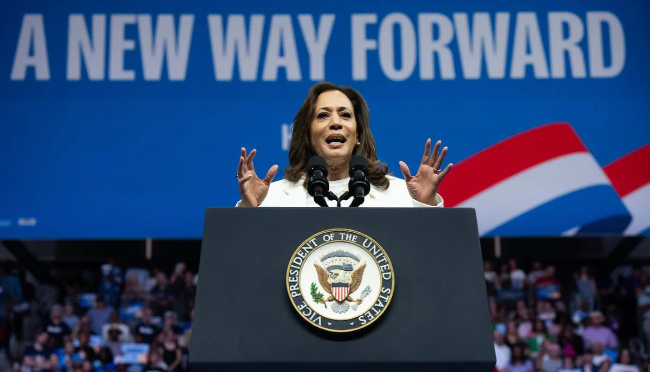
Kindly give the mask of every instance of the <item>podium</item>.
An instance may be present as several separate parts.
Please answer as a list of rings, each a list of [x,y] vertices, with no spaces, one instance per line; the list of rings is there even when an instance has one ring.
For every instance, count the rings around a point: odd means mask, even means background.
[[[190,372],[225,371],[400,371],[491,372],[495,364],[495,358],[475,210],[459,208],[208,208],[206,212],[192,338],[189,353]]]

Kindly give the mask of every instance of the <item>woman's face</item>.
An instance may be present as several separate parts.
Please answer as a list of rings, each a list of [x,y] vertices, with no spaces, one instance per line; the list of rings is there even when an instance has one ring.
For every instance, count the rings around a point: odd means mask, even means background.
[[[339,91],[329,91],[321,94],[316,101],[314,117],[310,125],[310,139],[312,146],[317,154],[322,157],[328,162],[340,163],[349,160],[357,143],[357,125],[352,103],[345,94]]]
[[[624,365],[631,364],[631,360],[630,353],[628,349],[624,349],[621,353],[621,364],[626,364]]]

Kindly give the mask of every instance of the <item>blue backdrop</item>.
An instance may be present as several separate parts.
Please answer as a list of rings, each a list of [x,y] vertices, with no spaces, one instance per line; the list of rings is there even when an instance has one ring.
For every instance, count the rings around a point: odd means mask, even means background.
[[[467,0],[450,2],[390,1],[271,2],[263,1],[71,1],[4,2],[0,20],[0,238],[62,238],[201,237],[205,207],[234,205],[239,198],[235,176],[240,147],[257,148],[256,167],[264,172],[273,164],[286,165],[289,126],[312,84],[321,79],[355,87],[368,99],[380,157],[400,177],[398,161],[403,160],[413,168],[418,164],[426,138],[439,139],[450,149],[446,160],[458,164],[489,147],[531,129],[551,123],[568,123],[601,168],[650,143],[650,68],[650,43],[647,17],[650,3],[637,1],[528,2]],[[632,221],[641,202],[625,203],[623,194],[614,192],[617,180],[610,180],[611,215],[627,214]],[[570,222],[565,227],[543,231],[528,223],[499,230],[504,235],[561,234],[586,221]],[[505,165],[518,155],[512,153],[500,159]],[[625,232],[627,222],[613,231]]]

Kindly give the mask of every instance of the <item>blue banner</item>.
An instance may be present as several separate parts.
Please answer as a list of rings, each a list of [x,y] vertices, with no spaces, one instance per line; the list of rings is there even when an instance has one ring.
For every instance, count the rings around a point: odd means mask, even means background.
[[[450,2],[392,1],[269,2],[265,1],[54,1],[5,2],[0,21],[0,238],[200,238],[206,206],[233,206],[239,198],[235,174],[241,146],[258,150],[255,166],[265,172],[274,164],[286,166],[291,124],[311,85],[324,80],[356,88],[368,101],[379,155],[400,178],[399,161],[418,165],[426,138],[439,139],[450,148],[446,160],[456,165],[439,190],[447,207],[476,207],[482,235],[648,234],[650,230],[650,167],[646,166],[650,137],[650,92],[649,3],[637,1],[549,1],[532,3],[467,0]]]

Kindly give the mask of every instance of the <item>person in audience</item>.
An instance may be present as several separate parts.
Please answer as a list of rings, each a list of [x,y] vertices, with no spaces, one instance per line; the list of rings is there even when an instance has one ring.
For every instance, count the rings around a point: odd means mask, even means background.
[[[177,315],[171,311],[167,311],[164,315],[164,319],[162,329],[161,331],[164,333],[171,332],[175,335],[180,335],[181,332],[181,328],[177,321]]]
[[[565,356],[563,359],[562,368],[559,369],[558,372],[579,372],[580,370],[575,364],[573,358],[569,356]]]
[[[542,346],[546,340],[552,340],[552,336],[547,332],[546,324],[540,319],[536,319],[534,322],[534,327],[532,332],[528,336],[526,341],[528,345],[532,357],[537,357],[542,350]]]
[[[520,337],[518,333],[516,321],[512,320],[508,321],[506,325],[505,344],[510,347],[514,354],[513,346],[517,345],[526,344]]]
[[[167,331],[164,335],[164,339],[161,350],[162,358],[165,363],[168,367],[168,372],[180,372],[181,368],[182,356],[182,352],[177,342],[177,335],[170,331]]]
[[[64,309],[63,322],[65,322],[71,330],[75,329],[77,326],[79,322],[79,318],[75,313],[75,309],[73,305],[71,304],[67,304]]]
[[[599,372],[609,372],[610,370],[611,364],[610,359],[605,359],[607,360],[604,360],[598,368],[599,368]]]
[[[575,324],[581,324],[585,318],[589,316],[591,311],[589,307],[590,306],[589,301],[583,299],[580,303],[580,307],[573,313],[572,320]]]
[[[123,342],[127,342],[131,341],[131,337],[129,327],[125,324],[120,321],[118,313],[115,311],[113,311],[110,316],[108,323],[103,326],[102,331],[102,336],[105,341],[109,340],[109,331],[113,329],[118,329],[120,334],[119,341]]]
[[[66,340],[62,352],[59,356],[59,367],[62,372],[73,371],[75,363],[79,363],[83,361],[83,359],[75,350],[73,341],[69,340]]]
[[[173,292],[176,299],[175,304],[175,310],[179,320],[185,320],[189,319],[189,312],[194,306],[194,300],[196,296],[196,286],[194,283],[194,276],[191,270],[185,270],[182,280],[177,280]]]
[[[147,359],[147,365],[143,368],[142,372],[168,372],[167,365],[163,361],[159,351],[152,348],[148,354]]]
[[[555,276],[555,266],[547,266],[542,276],[538,277],[535,283],[535,288],[538,301],[539,300],[551,302],[558,311],[565,311],[565,307],[562,298],[562,288],[559,282]]]
[[[504,339],[504,333],[496,330],[493,334],[494,344],[496,359],[496,366],[498,371],[505,371],[507,367],[511,364],[511,349],[505,344]]]
[[[84,372],[96,372],[95,368],[94,367],[94,363],[89,361],[90,360],[84,360],[84,361],[81,368],[80,367],[79,371]]]
[[[559,344],[562,349],[563,355],[573,358],[583,354],[584,350],[584,344],[582,338],[576,334],[573,325],[569,324],[565,324],[563,331],[559,334]]]
[[[554,343],[549,343],[546,347],[547,355],[543,358],[542,364],[542,368],[547,372],[557,372],[562,366],[561,350],[559,345]]]
[[[542,300],[537,301],[537,317],[542,320],[548,322],[546,323],[550,325],[556,318],[557,314],[550,301]]]
[[[535,357],[534,362],[535,367],[534,370],[530,372],[549,372],[543,369],[543,359],[541,358],[536,358]]]
[[[121,299],[121,305],[127,307],[136,304],[144,304],[146,301],[148,296],[148,292],[144,289],[139,280],[137,275],[133,274],[129,275],[127,273],[127,277],[125,283],[125,289]]]
[[[496,278],[497,278],[497,274],[493,269],[492,264],[489,260],[485,260],[484,263],[484,272],[485,280],[490,283],[493,283]]]
[[[116,356],[122,354],[122,346],[123,342],[121,341],[122,331],[119,324],[113,324],[109,326],[108,332],[108,339],[104,342],[104,346],[110,350],[112,355]]]
[[[643,331],[643,337],[646,343],[646,349],[650,351],[650,282],[646,282],[644,286],[637,289],[637,308],[642,322],[641,327]]]
[[[597,342],[607,348],[618,348],[618,341],[616,336],[611,329],[603,325],[605,318],[601,311],[595,311],[591,313],[589,318],[590,324],[584,331],[582,336],[585,344],[587,345],[597,343]]]
[[[613,363],[610,368],[610,372],[640,372],[639,368],[635,365],[632,362],[631,354],[629,349],[625,348],[620,351],[619,357],[619,361],[617,363]]]
[[[537,261],[535,261],[532,265],[530,273],[529,273],[527,278],[528,282],[531,287],[534,287],[535,283],[536,283],[537,279],[543,276],[545,272],[544,271],[541,262]]]
[[[621,281],[622,286],[624,290],[625,294],[628,298],[635,298],[637,293],[637,289],[641,287],[644,274],[644,270],[640,266],[636,265],[633,268],[631,275],[624,276]]]
[[[507,372],[528,372],[532,371],[534,366],[531,360],[526,357],[524,350],[524,346],[521,344],[517,344],[511,347],[512,354],[510,363],[507,367]]]
[[[603,345],[599,342],[595,342],[590,345],[592,352],[592,363],[596,366],[600,367],[603,362],[609,359],[608,355],[604,353],[604,349]]]
[[[576,299],[578,303],[582,303],[582,301],[586,301],[588,305],[588,311],[593,311],[595,308],[595,304],[597,293],[595,278],[587,266],[582,266],[579,271],[575,276],[575,283],[577,288]]]
[[[523,305],[521,307],[518,303],[517,308],[517,315],[516,319],[518,323],[518,333],[520,337],[525,341],[531,333],[533,329],[533,321],[536,317],[535,310],[526,306],[525,301],[522,301]]]
[[[161,272],[157,277],[157,281],[156,285],[152,288],[151,293],[151,300],[150,305],[153,311],[155,316],[162,316],[166,311],[170,311],[173,304],[173,299],[170,286],[169,285],[168,280],[165,274]]]
[[[582,358],[581,372],[600,372],[599,368],[593,364],[593,356],[590,349],[587,349],[583,355]]]
[[[23,358],[22,365],[33,370],[37,370],[41,372],[53,372],[57,370],[59,366],[58,356],[53,350],[47,347],[49,336],[48,332],[43,331],[38,334],[33,345],[26,347],[23,353]]]
[[[175,267],[169,279],[169,284],[172,289],[172,292],[176,292],[180,289],[184,287],[184,282],[183,278],[186,271],[186,264],[183,262],[178,262]]]
[[[93,361],[97,359],[97,354],[94,348],[90,346],[90,336],[91,336],[89,332],[81,332],[78,336],[79,347],[78,345],[75,349],[75,352],[84,360],[88,360]]]
[[[72,333],[72,337],[76,339],[80,333],[86,333],[89,335],[97,335],[92,329],[90,321],[87,315],[81,317],[77,326],[73,331]]]
[[[135,335],[140,337],[142,343],[151,344],[160,332],[160,328],[152,323],[152,310],[149,308],[145,308],[143,311],[143,316],[141,322],[135,326]]]
[[[121,284],[114,275],[114,270],[110,270],[102,279],[99,292],[98,294],[103,298],[107,306],[113,308],[118,308],[120,305],[120,290]]]
[[[100,295],[96,297],[96,301],[95,306],[88,311],[87,316],[90,322],[91,328],[95,335],[101,335],[103,326],[108,323],[110,318],[110,314],[114,311],[113,307],[107,305],[103,296]]]
[[[508,263],[510,274],[510,279],[513,287],[524,290],[526,283],[526,275],[524,271],[518,267],[517,259],[509,259]]]
[[[155,266],[150,270],[149,276],[145,283],[144,288],[144,290],[148,292],[148,293],[152,293],[151,292],[158,282],[158,277],[162,272],[159,267]]]
[[[50,319],[45,328],[45,330],[49,335],[50,344],[49,346],[53,349],[59,349],[63,348],[64,344],[64,337],[69,336],[72,331],[68,325],[62,320],[63,314],[63,308],[59,305],[54,305],[50,312]]]
[[[616,300],[616,293],[614,280],[612,278],[606,270],[601,269],[596,272],[596,282],[597,296],[602,308],[608,308],[610,304],[614,303]]]
[[[115,353],[114,345],[107,345],[106,347],[102,347],[99,351],[97,360],[94,361],[93,365],[98,371],[102,371],[109,372],[115,371],[115,367],[113,361],[116,356],[121,355],[121,349],[118,349],[119,353]]]
[[[105,276],[111,275],[118,284],[122,284],[122,271],[121,267],[116,264],[116,260],[113,258],[109,258],[105,264],[100,267],[104,277]]]

